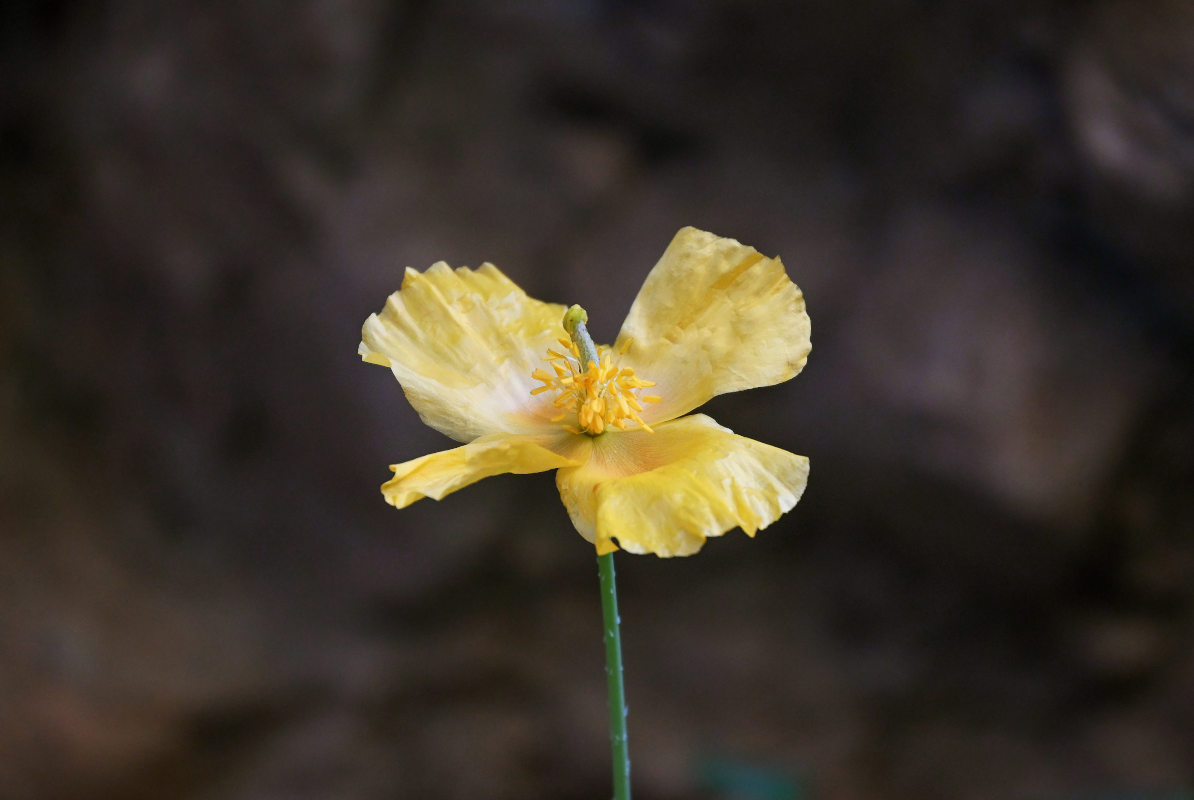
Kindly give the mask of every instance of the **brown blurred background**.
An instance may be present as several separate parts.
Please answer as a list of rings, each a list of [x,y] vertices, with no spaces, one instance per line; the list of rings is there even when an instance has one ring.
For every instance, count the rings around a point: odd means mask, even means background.
[[[443,501],[394,512],[377,492],[389,465],[452,444],[420,424],[387,371],[357,360],[360,324],[398,286],[404,266],[497,264],[536,297],[588,306],[598,339],[611,340],[641,281],[679,226],[692,224],[781,255],[808,298],[815,350],[797,381],[716,400],[706,409],[725,426],[811,457],[811,482],[802,504],[753,542],[735,531],[688,560],[619,556],[636,797],[642,800],[1189,798],[1194,776],[1194,6],[1184,0],[1041,2],[627,0],[385,3],[374,0],[10,2],[0,12],[0,791],[2,799],[600,798],[610,796],[594,553],[572,530],[548,476],[494,478]]]

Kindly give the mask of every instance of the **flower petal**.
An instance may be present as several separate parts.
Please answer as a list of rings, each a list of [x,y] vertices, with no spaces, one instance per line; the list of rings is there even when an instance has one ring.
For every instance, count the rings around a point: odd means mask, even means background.
[[[529,394],[537,384],[531,377],[549,346],[565,334],[561,323],[565,307],[532,299],[494,266],[486,263],[476,270],[464,268],[453,270],[441,261],[423,273],[407,268],[401,290],[391,295],[381,313],[371,315],[364,324],[359,352],[365,361],[390,367],[416,411],[426,424],[461,442],[494,432],[529,433],[545,431],[554,412],[550,397]]]
[[[800,289],[789,279],[779,258],[769,259],[739,242],[688,227],[679,231],[643,285],[620,332],[615,350],[631,340],[624,361],[634,368],[639,377],[657,383],[651,393],[663,399],[647,407],[642,416],[649,424],[675,418],[696,408],[718,394],[775,384],[792,378],[802,370],[810,350],[810,323]]]
[[[580,463],[547,448],[554,444],[553,437],[499,434],[481,437],[466,445],[425,456],[390,467],[395,476],[380,487],[387,502],[401,509],[426,496],[438,500],[455,491],[490,476],[507,473],[528,474],[564,467],[575,467]]]
[[[751,535],[773,522],[797,503],[807,483],[808,459],[733,433],[702,414],[660,424],[653,434],[643,431],[608,434],[588,440],[589,457],[580,451],[571,454],[582,465],[559,470],[556,482],[576,529],[603,554],[621,547],[633,553],[654,553],[660,556],[689,555],[699,550],[707,537],[718,536],[737,526]]]

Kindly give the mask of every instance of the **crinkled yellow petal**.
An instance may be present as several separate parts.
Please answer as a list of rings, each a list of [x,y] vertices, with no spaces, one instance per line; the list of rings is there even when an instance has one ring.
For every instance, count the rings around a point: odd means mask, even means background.
[[[438,499],[487,477],[504,473],[525,474],[541,472],[557,468],[578,466],[578,462],[548,449],[554,443],[553,437],[500,434],[486,435],[458,448],[427,455],[401,464],[390,466],[395,475],[381,487],[386,500],[399,509],[425,497]]]
[[[717,394],[775,384],[792,378],[802,370],[810,351],[810,324],[801,290],[789,279],[779,258],[766,258],[751,247],[689,227],[679,231],[643,285],[620,332],[615,350],[631,340],[623,363],[633,367],[639,376],[658,384],[650,393],[663,399],[647,407],[642,416],[649,424],[677,417],[695,409]]]
[[[532,299],[494,266],[486,263],[476,270],[464,268],[453,270],[441,261],[423,273],[407,268],[401,290],[390,295],[382,312],[370,316],[364,324],[359,352],[365,361],[390,367],[409,400],[425,423],[461,442],[494,432],[529,433],[558,428],[547,421],[557,413],[548,396],[531,396],[531,389],[539,384],[530,375],[540,365],[545,350],[565,334],[561,323],[565,307]]]
[[[659,425],[653,434],[643,431],[616,433],[570,442],[576,450],[570,454],[580,465],[559,470],[556,483],[576,529],[603,554],[621,548],[634,553],[654,553],[660,556],[689,555],[699,550],[707,537],[718,536],[737,526],[750,535],[772,523],[797,503],[807,483],[808,459],[734,433],[699,413]]]

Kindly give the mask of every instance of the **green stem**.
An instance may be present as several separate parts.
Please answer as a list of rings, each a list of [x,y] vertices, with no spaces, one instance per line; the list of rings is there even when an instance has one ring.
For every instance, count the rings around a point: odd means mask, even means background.
[[[630,800],[630,766],[627,736],[627,715],[621,653],[620,618],[618,611],[613,552],[598,557],[604,628],[603,640],[605,647],[610,735],[613,771],[614,800]]]

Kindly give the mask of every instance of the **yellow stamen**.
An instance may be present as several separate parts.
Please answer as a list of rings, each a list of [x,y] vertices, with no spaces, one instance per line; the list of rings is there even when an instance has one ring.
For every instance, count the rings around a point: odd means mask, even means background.
[[[549,391],[557,393],[551,405],[562,412],[550,420],[557,423],[572,416],[579,427],[564,425],[565,430],[597,436],[610,427],[625,431],[629,422],[635,422],[643,431],[654,432],[640,417],[644,402],[660,402],[657,396],[638,397],[639,390],[656,384],[637,377],[632,368],[616,365],[608,347],[594,348],[582,324],[588,319],[581,308],[574,306],[564,318],[565,329],[574,334],[579,327],[587,343],[588,352],[596,355],[597,360],[582,365],[581,349],[575,340],[559,339],[563,352],[550,347],[544,360],[551,365],[551,370],[540,368],[534,370],[531,377],[543,384],[530,390],[533,396]],[[628,338],[618,349],[618,356],[625,354],[631,342]]]

